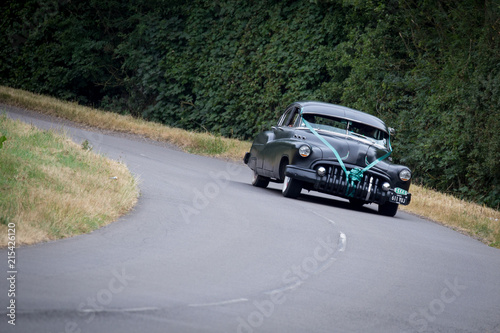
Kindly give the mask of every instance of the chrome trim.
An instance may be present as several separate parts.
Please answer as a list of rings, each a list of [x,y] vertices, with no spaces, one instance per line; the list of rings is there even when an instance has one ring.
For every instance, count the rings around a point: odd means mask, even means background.
[[[373,182],[373,177],[370,178],[369,186],[367,191],[367,195],[366,196],[365,201],[368,201],[371,193]]]

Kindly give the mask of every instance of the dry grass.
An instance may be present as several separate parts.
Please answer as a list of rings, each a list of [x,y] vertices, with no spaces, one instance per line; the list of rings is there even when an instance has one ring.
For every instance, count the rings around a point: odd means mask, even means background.
[[[48,131],[41,131],[32,126],[0,116],[0,133],[8,138],[0,152],[0,234],[6,236],[0,238],[0,247],[7,246],[7,225],[13,222],[16,226],[16,245],[26,245],[75,235],[92,231],[115,220],[120,216],[126,213],[135,205],[138,195],[136,179],[131,175],[125,165],[83,149],[69,139]]]
[[[250,146],[248,142],[225,138],[207,133],[190,132],[135,118],[131,116],[102,111],[73,103],[63,101],[47,96],[36,94],[21,90],[0,86],[0,101],[9,104],[55,116],[97,128],[120,132],[136,134],[154,140],[170,143],[188,152],[233,160],[242,160],[241,151],[248,151]]]
[[[496,210],[459,199],[450,195],[445,194],[420,186],[412,185],[411,189],[412,197],[411,205],[403,206],[403,210],[422,216],[450,227],[458,231],[476,238],[489,245],[500,248],[500,212]]]
[[[136,134],[155,140],[169,142],[189,152],[218,157],[240,162],[244,154],[250,147],[250,143],[224,138],[206,133],[195,133],[165,126],[160,124],[148,122],[128,116],[105,112],[52,98],[6,87],[0,86],[0,101],[60,117],[80,123],[103,129]],[[479,239],[491,246],[500,247],[500,212],[472,203],[468,203],[450,196],[418,186],[412,186],[412,202],[409,206],[403,207],[404,210],[429,219],[433,220]]]

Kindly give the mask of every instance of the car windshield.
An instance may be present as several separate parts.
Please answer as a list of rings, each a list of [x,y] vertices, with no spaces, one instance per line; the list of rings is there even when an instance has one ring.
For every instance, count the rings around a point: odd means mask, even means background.
[[[306,114],[302,116],[316,131],[323,131],[352,136],[388,148],[388,134],[380,129],[361,123],[354,122],[349,120],[321,115],[310,114]],[[300,119],[299,127],[305,127],[304,122]]]

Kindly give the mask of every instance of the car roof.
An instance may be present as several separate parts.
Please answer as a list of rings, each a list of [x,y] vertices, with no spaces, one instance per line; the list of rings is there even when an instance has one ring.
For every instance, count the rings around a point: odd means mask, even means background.
[[[300,101],[292,104],[293,105],[298,105],[302,110],[303,114],[317,114],[337,117],[345,119],[354,121],[360,123],[364,123],[381,130],[387,133],[388,131],[386,124],[383,121],[376,117],[367,113],[346,107],[329,103],[313,101]]]

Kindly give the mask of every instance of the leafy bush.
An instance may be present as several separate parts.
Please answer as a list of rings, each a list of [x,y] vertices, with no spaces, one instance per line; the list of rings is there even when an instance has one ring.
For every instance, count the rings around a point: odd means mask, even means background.
[[[271,125],[284,107],[295,100],[315,99],[354,107],[378,116],[399,130],[394,144],[396,160],[411,166],[418,182],[496,207],[500,206],[500,123],[499,119],[500,49],[500,7],[492,1],[465,0],[453,1],[370,0],[266,1],[208,0],[188,1],[159,0],[146,2],[109,0],[83,2],[62,0],[6,2],[0,6],[0,84],[51,95],[192,130],[209,131],[219,135],[248,139]]]

